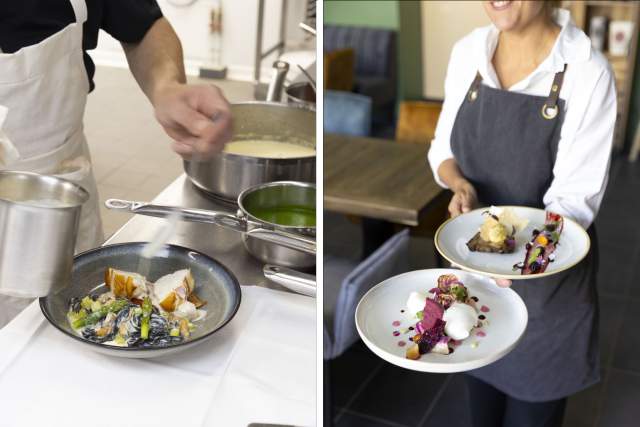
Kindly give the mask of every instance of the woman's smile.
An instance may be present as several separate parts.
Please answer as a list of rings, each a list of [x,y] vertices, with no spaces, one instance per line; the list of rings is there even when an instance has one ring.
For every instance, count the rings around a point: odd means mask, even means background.
[[[495,11],[501,11],[509,8],[512,2],[511,0],[499,0],[497,1],[491,1],[490,3],[492,7]]]

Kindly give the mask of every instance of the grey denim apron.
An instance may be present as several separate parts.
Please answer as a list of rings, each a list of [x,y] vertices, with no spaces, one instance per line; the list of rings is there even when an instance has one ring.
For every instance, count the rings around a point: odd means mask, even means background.
[[[456,161],[463,174],[476,188],[480,205],[521,205],[544,209],[543,196],[551,184],[564,113],[564,100],[559,99],[564,70],[556,75],[548,97],[529,95],[491,88],[481,84],[482,80],[479,72],[457,114],[451,137],[451,147]],[[598,318],[597,295],[595,283],[597,271],[597,243],[593,226],[589,231],[592,240],[591,251],[581,263],[568,271],[546,278],[513,282],[512,288],[523,298],[529,313],[529,323],[523,338],[515,350],[497,362],[469,373],[517,399],[534,402],[560,399],[577,392],[599,381]]]

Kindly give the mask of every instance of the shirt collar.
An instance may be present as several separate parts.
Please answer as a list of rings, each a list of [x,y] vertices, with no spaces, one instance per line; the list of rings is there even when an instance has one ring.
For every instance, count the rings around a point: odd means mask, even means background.
[[[555,9],[554,20],[561,28],[559,35],[549,55],[529,77],[532,77],[540,72],[551,72],[555,73],[563,70],[564,65],[589,60],[591,53],[591,42],[584,32],[577,27],[571,18],[569,11],[564,9]],[[476,39],[481,45],[476,47],[475,51],[479,55],[477,59],[478,69],[483,78],[498,81],[491,63],[498,39],[499,31],[493,24],[482,29],[484,34]]]

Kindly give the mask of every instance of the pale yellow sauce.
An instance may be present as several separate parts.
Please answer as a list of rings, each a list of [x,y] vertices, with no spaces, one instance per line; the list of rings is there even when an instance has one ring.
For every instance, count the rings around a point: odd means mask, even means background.
[[[266,140],[240,140],[227,143],[223,151],[227,153],[251,157],[281,159],[307,157],[311,157],[316,155],[315,149],[310,147],[286,142]]]

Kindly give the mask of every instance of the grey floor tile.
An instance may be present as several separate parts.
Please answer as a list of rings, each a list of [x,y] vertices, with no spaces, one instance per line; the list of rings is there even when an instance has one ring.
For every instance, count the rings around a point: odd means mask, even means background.
[[[640,184],[640,168],[637,167],[637,163],[629,163],[623,158],[618,158],[615,165],[612,168],[615,174],[615,182],[625,182],[631,184]],[[629,191],[629,186],[619,185],[610,186],[607,188],[613,192],[618,192]]]
[[[634,266],[632,273],[631,284],[628,290],[629,291],[628,296],[631,300],[635,301],[636,305],[640,304],[640,264],[639,266],[640,258],[640,248],[638,248],[634,255],[633,259],[630,263]]]
[[[598,427],[637,427],[640,423],[640,375],[633,375],[613,369],[610,374]]]
[[[602,209],[596,219],[595,224],[600,242],[604,240],[610,246],[615,246],[627,250],[627,258],[632,255],[628,251],[634,251],[638,246],[640,231],[635,225],[637,209],[632,210],[633,213],[623,214],[618,208],[620,203],[603,203]]]
[[[603,370],[602,375],[602,379],[599,383],[572,396],[568,400],[564,418],[563,427],[595,427],[599,412],[601,408],[604,389],[604,385],[607,379],[608,371]]]
[[[365,390],[360,393],[349,409],[386,420],[412,426],[417,425],[422,419],[428,408],[430,403],[437,395],[447,376],[443,374],[427,374],[408,370],[386,363],[371,381]],[[420,398],[416,398],[418,389]]]
[[[370,351],[367,349],[362,349],[358,343],[357,343],[339,357],[330,362],[330,370],[331,380],[335,386],[333,389],[333,402],[334,408],[344,408],[353,397],[364,381],[368,379],[384,362]]]
[[[600,260],[597,281],[598,290],[608,294],[613,294],[621,296],[626,295],[631,283],[636,264],[630,260],[631,256],[636,252],[632,249],[629,249],[628,245],[623,245],[609,240],[600,233],[599,244],[599,256]]]
[[[613,356],[615,340],[619,335],[623,318],[623,313],[621,309],[624,305],[626,301],[625,297],[612,295],[610,296],[601,294],[599,297],[600,312],[599,327],[599,336],[601,359],[603,366],[608,366]]]
[[[380,420],[365,414],[346,413],[335,423],[335,427],[405,427],[403,424],[392,423],[385,420]]]
[[[454,427],[469,427],[471,422],[468,398],[468,393],[464,381],[464,374],[452,374],[448,383],[442,394],[434,406],[428,417],[420,427],[437,427],[441,426]]]
[[[640,320],[640,310],[637,309],[638,302],[627,302],[625,307],[623,320],[620,327],[621,332],[616,342],[611,367],[635,372],[640,375],[640,334],[636,333]],[[638,402],[640,402],[640,388],[637,391]]]

